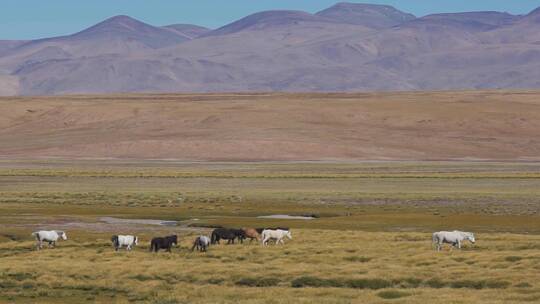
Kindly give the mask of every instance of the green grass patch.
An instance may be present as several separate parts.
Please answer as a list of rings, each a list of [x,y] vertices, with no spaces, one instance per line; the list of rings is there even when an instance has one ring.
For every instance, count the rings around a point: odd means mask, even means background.
[[[239,286],[254,287],[271,287],[276,286],[280,283],[280,279],[274,278],[263,277],[261,278],[243,278],[235,282],[235,284]]]
[[[517,262],[522,260],[524,258],[517,256],[509,256],[505,258],[505,261],[512,262]]]
[[[523,282],[519,283],[515,285],[514,286],[514,287],[521,288],[530,288],[533,286],[530,283],[526,282]]]
[[[357,256],[348,256],[350,257],[345,257],[344,260],[351,262],[367,263],[368,262],[372,260],[373,259],[369,257]]]
[[[406,297],[411,295],[411,294],[406,292],[395,290],[389,290],[385,291],[382,291],[376,294],[381,298],[386,299],[396,299]]]

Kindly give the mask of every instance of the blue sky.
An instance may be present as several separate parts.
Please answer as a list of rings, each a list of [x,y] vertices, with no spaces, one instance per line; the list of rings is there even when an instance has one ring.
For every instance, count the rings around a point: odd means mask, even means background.
[[[264,10],[277,9],[293,9],[314,12],[330,6],[339,1],[319,0],[1,0],[2,4],[0,12],[0,39],[31,39],[68,34],[76,32],[114,15],[125,14],[154,25],[163,25],[175,23],[190,23],[215,28],[252,13]],[[540,6],[540,0],[368,0],[355,2],[388,4],[405,11],[421,16],[432,13],[473,11],[486,10],[504,11],[516,14],[525,14]]]

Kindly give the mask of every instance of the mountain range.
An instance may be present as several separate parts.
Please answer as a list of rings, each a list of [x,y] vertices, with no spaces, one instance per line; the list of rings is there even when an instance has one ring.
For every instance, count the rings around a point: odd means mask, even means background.
[[[73,35],[26,41],[0,41],[0,95],[47,95],[137,92],[233,92],[278,91],[299,92],[382,91],[540,88],[540,8],[520,16],[499,12],[475,12],[435,14],[418,18],[389,6],[368,4],[340,3],[314,14],[300,11],[266,11],[253,14],[217,29],[185,24],[153,26],[126,16],[115,16]]]

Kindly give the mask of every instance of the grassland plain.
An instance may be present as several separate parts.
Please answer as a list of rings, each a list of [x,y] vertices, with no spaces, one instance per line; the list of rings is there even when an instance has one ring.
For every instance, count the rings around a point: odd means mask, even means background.
[[[461,162],[245,163],[186,163],[170,161],[36,160],[6,160],[0,163],[0,303],[109,302],[198,303],[431,303],[540,303],[540,163]],[[209,232],[208,225],[233,227],[286,225],[293,229],[293,239],[284,246],[264,248],[255,244],[213,246],[207,254],[191,253],[188,249],[195,235]],[[432,230],[457,228],[477,232],[478,243],[458,251],[433,252],[430,241]],[[37,228],[65,229],[70,239],[54,249],[34,251],[30,232]],[[182,241],[172,254],[149,254],[148,245],[151,236],[178,232]],[[113,251],[108,239],[112,233],[136,233],[142,238],[141,246],[129,253]],[[109,224],[102,219],[111,218],[179,220],[179,226]],[[314,215],[315,220],[285,220],[256,218],[271,214]]]

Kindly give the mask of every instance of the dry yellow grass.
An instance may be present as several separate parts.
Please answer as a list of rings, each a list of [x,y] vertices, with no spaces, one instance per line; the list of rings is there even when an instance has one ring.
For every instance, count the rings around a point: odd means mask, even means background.
[[[468,245],[462,250],[436,252],[431,249],[429,233],[394,233],[300,229],[293,231],[293,239],[284,246],[236,245],[213,245],[206,254],[188,252],[192,235],[182,235],[181,248],[171,253],[152,254],[146,251],[149,235],[142,235],[142,244],[132,252],[114,252],[110,246],[107,235],[89,234],[83,231],[74,231],[69,241],[60,243],[56,249],[30,251],[32,241],[0,243],[2,262],[0,266],[2,293],[1,301],[42,303],[68,301],[75,298],[80,302],[217,303],[386,303],[385,297],[399,297],[399,303],[429,303],[435,299],[442,303],[532,303],[540,301],[540,237],[508,234],[477,234],[478,241],[475,246]],[[314,283],[318,288],[307,287]]]
[[[241,164],[114,161],[0,161],[0,303],[112,303],[424,303],[534,303],[540,301],[540,222],[538,218],[538,163],[445,163],[265,163]],[[284,246],[264,248],[259,245],[212,246],[207,254],[187,252],[196,233],[208,233],[208,229],[185,227],[189,223],[253,227],[282,225],[292,227],[294,239]],[[457,228],[476,232],[478,243],[458,251],[435,252],[431,247],[431,231]],[[34,252],[30,232],[38,228],[66,229],[71,240],[57,244],[59,248]],[[134,225],[112,226],[99,221],[101,216],[181,220],[199,218],[174,227]],[[150,254],[147,247],[151,236],[179,233],[182,245],[171,254]],[[141,246],[129,253],[113,251],[109,241],[111,233],[135,233],[142,238]],[[310,221],[262,220],[256,215],[279,214],[318,214],[320,218]]]

